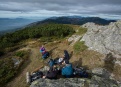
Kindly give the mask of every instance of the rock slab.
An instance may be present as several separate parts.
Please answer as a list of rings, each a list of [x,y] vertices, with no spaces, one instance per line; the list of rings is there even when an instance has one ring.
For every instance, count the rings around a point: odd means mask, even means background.
[[[115,55],[120,55],[121,53],[121,21],[117,21],[117,22],[110,23],[109,25],[105,26],[95,25],[97,24],[91,23],[87,23],[82,26],[89,29],[87,31],[86,33],[81,40],[81,41],[85,41],[85,45],[86,45],[90,48],[88,49],[94,50],[103,54],[107,54],[111,52],[112,53]]]

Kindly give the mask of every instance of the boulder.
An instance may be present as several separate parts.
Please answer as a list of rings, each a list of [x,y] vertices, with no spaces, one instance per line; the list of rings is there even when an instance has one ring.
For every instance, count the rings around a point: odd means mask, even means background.
[[[85,41],[85,45],[86,45],[90,48],[88,49],[94,50],[103,54],[113,53],[113,55],[120,55],[121,53],[121,21],[117,21],[117,22],[110,23],[109,25],[105,26],[97,25],[93,23],[87,23],[82,26],[89,29],[87,31],[86,33],[81,40],[81,41]]]
[[[118,83],[116,81],[104,78],[94,75],[91,79],[81,78],[62,78],[55,80],[46,79],[42,79],[42,78],[35,81],[29,86],[32,87],[120,87]]]
[[[95,75],[95,76],[92,77],[91,80],[89,87],[119,87],[119,84],[114,80],[103,78]]]
[[[93,69],[92,70],[92,74],[97,75],[101,77],[108,78],[110,77],[111,73],[104,68],[95,68]]]

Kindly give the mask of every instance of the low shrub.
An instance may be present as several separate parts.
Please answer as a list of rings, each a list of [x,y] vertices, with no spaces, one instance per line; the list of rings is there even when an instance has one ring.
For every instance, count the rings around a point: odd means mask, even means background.
[[[3,59],[5,60],[1,59],[0,62],[0,84],[1,86],[6,84],[16,73],[16,69],[14,68],[14,64],[11,58],[6,58],[8,59]]]
[[[29,54],[29,49],[28,51],[23,50],[15,52],[14,56],[20,57],[21,58],[25,60],[28,58]]]

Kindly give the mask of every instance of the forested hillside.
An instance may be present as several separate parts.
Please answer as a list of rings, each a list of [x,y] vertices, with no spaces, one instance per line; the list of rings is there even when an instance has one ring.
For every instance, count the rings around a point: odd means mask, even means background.
[[[61,38],[73,33],[74,32],[73,28],[67,25],[57,24],[42,24],[44,25],[39,25],[27,27],[25,29],[17,31],[13,33],[8,33],[0,37],[0,54],[1,56],[4,52],[4,50],[5,48],[15,46],[17,43],[18,45],[18,42],[31,38],[36,38],[45,37],[49,37],[53,36],[56,37]]]

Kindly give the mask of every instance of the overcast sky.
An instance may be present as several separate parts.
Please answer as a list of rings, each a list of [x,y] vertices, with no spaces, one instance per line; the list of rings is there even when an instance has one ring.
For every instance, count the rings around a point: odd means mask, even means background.
[[[31,17],[43,17],[60,16],[69,16],[73,15],[84,16],[96,16],[106,18],[117,19],[121,19],[121,0],[0,0],[0,17]]]

